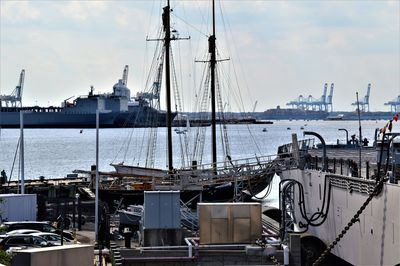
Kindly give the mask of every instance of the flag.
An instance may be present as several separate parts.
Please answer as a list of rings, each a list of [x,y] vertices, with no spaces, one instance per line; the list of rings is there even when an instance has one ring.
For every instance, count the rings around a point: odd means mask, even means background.
[[[387,128],[390,133],[392,130],[392,120],[390,120],[387,125]]]
[[[399,113],[398,115],[398,113],[393,116],[393,120],[397,122],[398,120]]]

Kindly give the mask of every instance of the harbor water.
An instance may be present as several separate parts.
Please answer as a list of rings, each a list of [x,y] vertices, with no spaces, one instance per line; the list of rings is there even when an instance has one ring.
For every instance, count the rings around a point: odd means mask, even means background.
[[[85,170],[90,170],[90,166],[95,164],[96,129],[24,129],[24,151],[25,165],[24,170],[26,179],[36,179],[42,176],[46,178],[62,178],[76,169]],[[303,131],[314,131],[320,133],[327,143],[336,143],[338,139],[345,142],[345,133],[337,129],[344,128],[349,131],[349,137],[354,134],[358,135],[358,121],[276,121],[272,124],[227,125],[228,134],[232,160],[257,156],[273,155],[277,153],[277,146],[290,142],[292,133],[297,133],[299,139],[303,137]],[[112,171],[111,163],[119,163],[123,161],[125,164],[144,165],[148,143],[149,128],[118,128],[112,129],[99,129],[99,171]],[[12,178],[14,180],[18,178],[19,166],[19,154],[16,155],[20,133],[20,129],[0,129],[0,170],[4,169],[9,177],[14,163]],[[166,128],[158,128],[154,167],[166,168]],[[189,144],[195,139],[189,135],[194,135],[195,128],[191,128],[190,132],[183,134],[177,134],[173,130],[174,152],[174,167],[178,168],[182,165],[181,148],[185,135]],[[366,137],[372,146],[375,128],[383,127],[387,121],[362,121],[362,138]],[[211,158],[210,145],[210,127],[207,127],[204,148],[203,163],[209,163]],[[219,160],[223,159],[221,147],[219,147]]]
[[[54,178],[62,178],[76,170],[90,170],[90,166],[96,163],[96,129],[24,129],[24,165],[25,179]],[[349,137],[354,134],[358,135],[358,121],[275,121],[274,124],[227,125],[232,160],[260,156],[272,155],[276,154],[278,146],[291,142],[291,134],[296,133],[301,140],[304,131],[314,131],[319,133],[327,143],[346,142],[346,134],[338,128],[346,128],[349,132]],[[121,162],[132,165],[144,165],[147,150],[150,128],[121,128],[111,129],[99,129],[99,171],[114,171],[110,163],[117,163]],[[18,147],[20,129],[2,129],[0,139],[0,170],[5,170],[8,178],[12,172],[11,180],[17,180],[20,174]],[[174,167],[178,168],[182,165],[181,152],[182,142],[192,143],[196,128],[192,128],[185,134],[177,134],[173,129],[174,155]],[[166,128],[158,128],[154,167],[166,168]],[[372,146],[374,138],[375,129],[384,126],[387,121],[362,121],[362,138],[367,138]],[[278,207],[279,176],[273,179],[271,193],[263,202],[268,205]],[[209,163],[211,159],[210,142],[210,127],[207,127],[204,149],[203,163]],[[221,161],[223,158],[221,147],[219,147],[219,154]],[[260,192],[259,197],[263,197],[268,189]]]

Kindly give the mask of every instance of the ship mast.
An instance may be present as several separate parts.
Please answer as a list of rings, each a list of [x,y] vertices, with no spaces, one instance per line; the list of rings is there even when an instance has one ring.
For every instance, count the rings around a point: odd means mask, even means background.
[[[168,169],[171,174],[174,168],[173,165],[172,140],[172,122],[171,99],[171,75],[170,66],[170,45],[172,40],[185,40],[190,39],[190,37],[186,38],[180,38],[174,35],[171,38],[170,12],[171,14],[170,4],[170,0],[167,0],[167,5],[163,9],[162,19],[163,29],[165,33],[163,39],[146,39],[149,41],[157,41],[164,40],[165,72],[166,99],[167,111],[166,123],[167,127],[167,137]]]
[[[216,106],[215,101],[216,97],[215,90],[215,79],[216,57],[216,49],[215,40],[216,42],[215,33],[215,4],[214,0],[212,2],[212,10],[213,24],[212,35],[208,38],[209,44],[209,52],[211,55],[210,61],[211,81],[211,112],[212,134],[212,168],[216,168],[217,163],[216,134]]]
[[[171,38],[170,25],[170,0],[167,1],[167,6],[163,8],[163,13],[162,17],[165,34],[164,38],[165,56],[166,73],[165,71],[166,79],[166,94],[167,116],[167,139],[168,161],[168,169],[171,173],[173,169],[172,139],[172,122],[171,115],[172,117],[171,108],[171,95],[170,72],[170,53],[169,55]]]

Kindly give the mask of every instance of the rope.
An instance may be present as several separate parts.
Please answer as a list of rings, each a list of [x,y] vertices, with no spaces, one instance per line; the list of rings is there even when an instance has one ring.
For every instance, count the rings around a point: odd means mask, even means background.
[[[280,263],[278,261],[275,256],[271,255],[270,254],[269,258],[275,265],[280,266]]]

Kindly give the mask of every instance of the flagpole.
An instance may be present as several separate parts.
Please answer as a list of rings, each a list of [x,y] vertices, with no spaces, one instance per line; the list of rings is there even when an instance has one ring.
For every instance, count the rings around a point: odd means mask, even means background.
[[[362,161],[361,157],[362,141],[362,132],[361,123],[360,112],[359,103],[358,92],[356,92],[357,104],[358,115],[359,129],[359,162],[358,177],[361,178],[361,173]]]
[[[97,109],[96,112],[96,170],[95,174],[96,172],[95,182],[96,180],[95,187],[95,240],[98,245],[99,237],[99,173],[98,169],[99,165],[99,109]]]
[[[23,121],[24,115],[24,111],[21,110],[20,113],[20,171],[21,175],[20,180],[20,190],[21,194],[25,194],[25,183],[24,164],[24,119]]]

